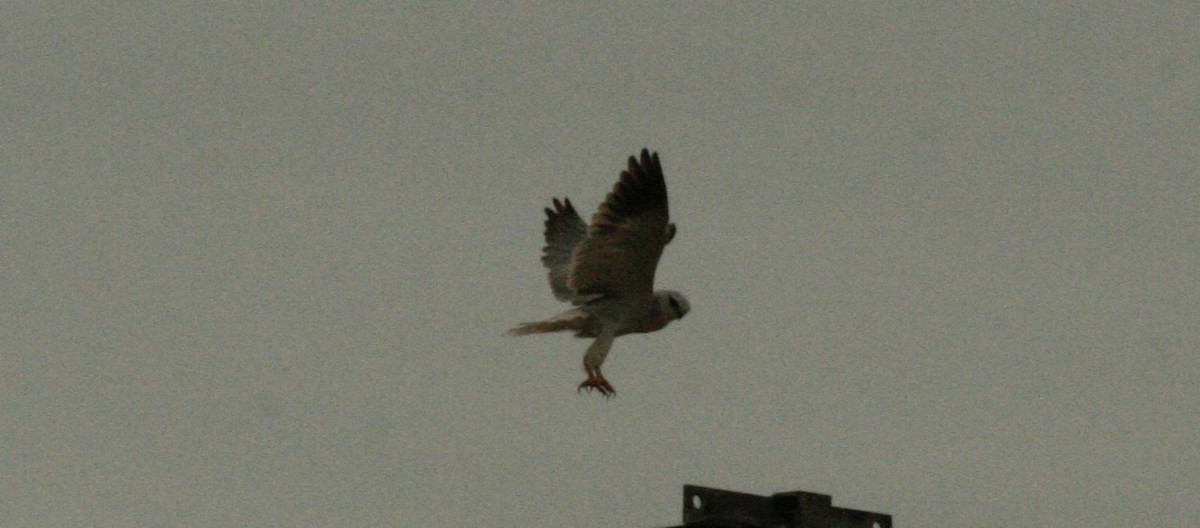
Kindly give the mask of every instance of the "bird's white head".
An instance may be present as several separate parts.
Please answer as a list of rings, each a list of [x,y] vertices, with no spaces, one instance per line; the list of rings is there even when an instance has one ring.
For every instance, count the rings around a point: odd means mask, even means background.
[[[666,313],[671,314],[673,319],[682,319],[690,310],[690,303],[684,295],[674,290],[668,290],[655,293],[660,306]]]

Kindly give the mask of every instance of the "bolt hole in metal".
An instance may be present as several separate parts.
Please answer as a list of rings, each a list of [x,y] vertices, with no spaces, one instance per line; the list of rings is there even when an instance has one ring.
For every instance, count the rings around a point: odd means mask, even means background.
[[[691,504],[694,509],[702,509],[702,501],[699,495],[693,495],[691,499]]]

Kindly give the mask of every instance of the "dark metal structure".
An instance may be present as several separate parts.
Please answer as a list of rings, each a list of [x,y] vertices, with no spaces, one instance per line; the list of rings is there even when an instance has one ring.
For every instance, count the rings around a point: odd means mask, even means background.
[[[831,496],[801,491],[777,493],[768,497],[685,484],[683,491],[683,524],[672,528],[892,528],[891,515],[841,508],[832,506]]]

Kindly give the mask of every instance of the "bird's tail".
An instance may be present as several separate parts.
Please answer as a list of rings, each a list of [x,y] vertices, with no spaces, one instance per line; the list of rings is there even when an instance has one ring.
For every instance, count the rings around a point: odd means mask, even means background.
[[[564,331],[579,331],[585,315],[577,310],[570,310],[545,321],[523,323],[507,331],[504,335],[513,336],[517,336]]]

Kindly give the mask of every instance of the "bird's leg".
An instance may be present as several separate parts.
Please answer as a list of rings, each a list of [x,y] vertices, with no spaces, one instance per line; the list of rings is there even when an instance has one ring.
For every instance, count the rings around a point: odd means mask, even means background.
[[[604,327],[595,340],[589,347],[583,359],[583,366],[588,378],[580,384],[579,389],[586,389],[590,392],[594,388],[607,398],[615,394],[613,387],[606,381],[601,373],[600,368],[611,347],[616,335],[616,324],[609,324]]]
[[[590,368],[585,363],[584,369],[589,377],[579,385],[578,390],[586,389],[589,393],[594,389],[598,390],[606,399],[615,396],[615,390],[612,386],[603,376],[598,368]]]

